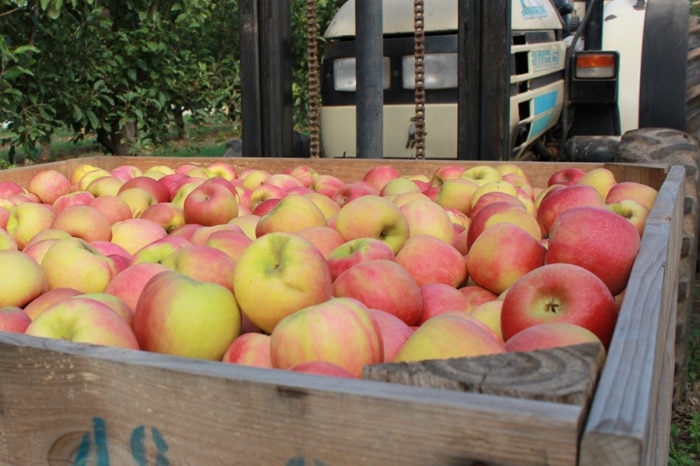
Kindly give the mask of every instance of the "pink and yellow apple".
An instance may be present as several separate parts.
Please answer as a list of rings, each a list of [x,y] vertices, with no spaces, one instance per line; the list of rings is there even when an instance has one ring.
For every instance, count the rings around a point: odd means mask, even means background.
[[[236,262],[224,252],[212,247],[201,245],[187,245],[187,246],[176,248],[171,254],[167,256],[161,261],[162,265],[179,272],[198,281],[212,283],[216,283],[228,289],[233,292],[233,278],[236,266]]]
[[[111,226],[112,234],[111,242],[120,246],[130,254],[133,255],[145,246],[168,235],[164,227],[156,222],[151,220],[136,218],[132,218],[115,223]],[[139,188],[130,188],[134,190]]]
[[[30,179],[27,185],[27,191],[36,194],[42,203],[49,204],[53,204],[56,199],[71,192],[72,187],[69,178],[60,171],[53,169],[42,169],[35,173]]]
[[[33,320],[44,310],[50,306],[60,301],[82,294],[80,291],[70,288],[63,287],[49,290],[36,298],[26,305],[24,308],[25,313]]]
[[[299,310],[328,300],[332,295],[332,287],[330,271],[323,255],[313,243],[293,233],[273,232],[256,239],[244,250],[239,258],[233,278],[233,287],[242,312],[249,318],[251,322],[266,332],[270,334],[278,322],[288,315]]]
[[[201,282],[175,271],[166,271],[158,274],[148,281],[143,289],[135,310],[133,329],[142,350],[172,355],[220,361],[231,343],[239,335],[241,323],[241,314],[233,293],[228,289],[216,283]]]
[[[405,362],[463,357],[469,357],[505,353],[504,345],[493,332],[480,321],[468,316],[459,316],[446,314],[437,316],[427,321],[415,330],[402,346],[395,357],[393,362]]]
[[[314,202],[304,196],[294,195],[289,195],[279,200],[269,212],[261,216],[256,226],[256,238],[272,232],[296,232],[308,227],[323,226],[327,225],[326,219],[322,211],[318,208]]]
[[[273,368],[270,353],[270,335],[259,333],[244,333],[235,338],[231,343],[225,352],[222,358],[222,362],[264,368]]]
[[[75,289],[84,293],[97,292],[102,292],[118,271],[114,261],[97,250],[86,241],[79,238],[72,237],[57,240],[44,255],[41,266],[47,278],[50,289],[66,287]]]
[[[55,215],[51,224],[50,228],[64,231],[75,237],[83,239],[88,242],[99,241],[110,241],[112,237],[112,227],[108,218],[98,209],[89,205],[76,205],[65,208]]]
[[[39,203],[28,202],[16,206],[11,209],[9,217],[7,221],[6,231],[11,235],[17,244],[18,247],[21,251],[29,241],[38,233],[46,229],[50,228],[55,215],[51,205]]]
[[[451,219],[443,207],[436,203],[426,198],[413,200],[399,207],[408,223],[410,236],[425,235],[433,236],[445,242],[451,243],[454,236],[454,230]]]
[[[617,203],[628,200],[635,201],[649,210],[653,208],[658,193],[657,190],[647,185],[637,182],[627,181],[617,183],[611,187],[605,199],[606,204]]]
[[[336,364],[359,378],[365,365],[384,362],[383,348],[380,330],[367,308],[353,299],[336,298],[299,310],[281,320],[271,333],[270,348],[271,359],[274,367],[287,370],[298,364],[314,361],[323,361]]]
[[[44,271],[33,259],[20,251],[4,250],[0,252],[0,307],[12,306],[23,307],[49,290],[49,281]]]
[[[539,267],[544,264],[546,250],[542,243],[518,226],[514,224],[504,222],[495,224],[485,229],[477,238],[473,244],[467,257],[467,268],[469,272],[469,277],[474,283],[483,287],[496,294],[500,294],[512,285],[518,279],[528,272]]]
[[[125,320],[105,304],[95,300],[74,297],[55,303],[47,308],[35,318],[25,331],[26,335],[100,345],[118,347],[137,350],[139,346],[132,330]]]
[[[344,205],[335,217],[335,228],[339,231],[346,241],[363,237],[376,238],[386,243],[395,255],[399,251],[410,235],[409,224],[401,210],[386,198],[378,196],[368,195],[356,199]]]

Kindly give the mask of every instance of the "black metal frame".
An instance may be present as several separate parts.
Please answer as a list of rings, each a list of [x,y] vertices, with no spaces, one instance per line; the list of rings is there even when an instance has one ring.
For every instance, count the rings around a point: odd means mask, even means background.
[[[241,64],[243,155],[279,157],[292,155],[293,131],[292,133],[293,113],[291,47],[291,9],[289,0],[239,0],[240,41],[241,45]]]

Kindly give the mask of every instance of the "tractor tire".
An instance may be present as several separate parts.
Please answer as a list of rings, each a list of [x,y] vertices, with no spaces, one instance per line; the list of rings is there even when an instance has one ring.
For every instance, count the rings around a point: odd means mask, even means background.
[[[700,140],[694,134],[671,129],[645,128],[627,132],[621,137],[615,161],[627,163],[659,163],[685,166],[686,172],[684,198],[684,219],[678,287],[675,343],[674,402],[680,401],[685,397],[688,377],[688,364],[689,338],[693,322],[694,307],[693,298],[693,289],[696,273],[700,268],[698,262],[698,237],[700,233],[698,194],[700,167]]]
[[[686,131],[700,138],[700,19],[696,16],[691,16],[689,21],[688,40],[688,61],[686,73]]]
[[[686,70],[686,105],[685,109],[686,127],[686,131],[696,136],[700,137],[700,18],[691,15],[688,30],[688,66]]]

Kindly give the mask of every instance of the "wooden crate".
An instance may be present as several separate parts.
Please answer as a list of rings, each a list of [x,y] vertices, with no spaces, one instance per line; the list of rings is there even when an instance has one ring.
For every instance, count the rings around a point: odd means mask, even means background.
[[[605,363],[599,372],[596,354],[588,347],[533,353],[526,368],[513,370],[503,355],[470,360],[467,365],[490,368],[495,374],[513,373],[531,391],[523,395],[516,382],[495,378],[493,383],[461,388],[472,392],[411,386],[376,381],[337,379],[65,342],[0,332],[0,465],[114,464],[227,465],[234,464],[339,466],[344,465],[618,465],[665,464],[668,452],[674,361],[674,331],[682,223],[685,170],[681,166],[605,164],[575,164],[585,169],[605,166],[614,172],[618,180],[642,181],[660,190],[649,218]],[[371,166],[388,162],[384,160],[226,159],[240,169],[253,167],[275,172],[303,164],[348,180],[357,179]],[[158,164],[206,163],[222,159],[97,157],[50,164],[68,175],[78,164],[87,163],[110,169],[125,163],[145,168]],[[543,185],[550,174],[565,164],[519,163],[534,184]],[[391,161],[403,174],[430,174],[445,161]],[[40,166],[1,171],[0,178],[25,184]],[[477,162],[450,162],[473,166]],[[569,387],[566,377],[577,378]],[[552,388],[568,392],[565,397]]]

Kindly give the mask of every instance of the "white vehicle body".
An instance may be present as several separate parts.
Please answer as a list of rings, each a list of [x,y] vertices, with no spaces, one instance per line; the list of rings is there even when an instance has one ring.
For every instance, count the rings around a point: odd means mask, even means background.
[[[512,158],[517,158],[529,147],[559,123],[565,101],[565,61],[567,54],[567,43],[562,37],[563,21],[551,0],[512,0],[511,88],[509,120]],[[457,114],[457,0],[426,0],[424,18],[426,41],[435,40],[433,51],[428,41],[426,56],[425,158],[457,159]],[[410,97],[414,92],[412,69],[413,57],[411,48],[403,46],[404,55],[398,55],[393,43],[412,41],[414,32],[413,0],[383,0],[383,17],[385,68],[385,100],[383,110],[383,158],[414,158],[414,149],[407,142],[416,106]],[[354,50],[348,46],[346,55],[338,54],[324,59],[324,71],[335,88],[324,92],[324,100],[320,113],[321,140],[325,157],[356,157],[356,113],[352,95],[354,91]],[[606,15],[605,49],[617,50],[625,57],[620,63],[624,86],[619,91],[622,97],[625,130],[636,127],[636,109],[635,82],[639,83],[639,57],[641,42],[630,38],[632,34],[639,34],[639,11],[633,9],[635,0],[613,0],[607,6],[613,16]],[[355,0],[350,0],[341,7],[325,32],[325,37],[329,45],[353,41],[355,33]],[[577,1],[576,14],[583,14],[583,10]],[[452,48],[442,48],[441,44],[450,43]]]

